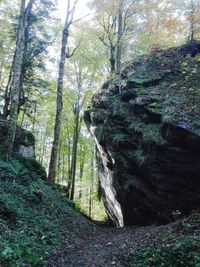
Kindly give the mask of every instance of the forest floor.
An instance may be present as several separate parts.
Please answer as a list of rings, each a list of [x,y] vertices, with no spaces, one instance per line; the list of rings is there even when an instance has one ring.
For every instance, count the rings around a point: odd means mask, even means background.
[[[158,245],[163,237],[171,232],[172,228],[172,224],[162,226],[137,227],[123,228],[114,228],[110,227],[96,226],[92,227],[89,231],[85,231],[73,237],[66,247],[62,249],[59,253],[54,254],[49,260],[47,267],[57,267],[101,267],[122,266],[119,261],[122,256],[127,255],[132,255],[136,253],[138,249],[144,246],[154,245]]]

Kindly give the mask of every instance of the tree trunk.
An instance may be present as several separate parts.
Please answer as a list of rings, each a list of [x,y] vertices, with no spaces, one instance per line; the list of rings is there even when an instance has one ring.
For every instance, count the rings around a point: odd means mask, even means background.
[[[68,181],[68,189],[70,193],[71,187],[71,142],[69,138],[68,143],[67,158],[67,173],[68,177],[67,175]]]
[[[110,45],[110,59],[109,57],[110,65],[110,69],[112,75],[115,71],[115,48],[111,43]]]
[[[64,69],[66,60],[67,48],[68,39],[69,33],[69,29],[70,23],[69,25],[70,5],[70,0],[68,0],[67,16],[66,17],[65,24],[62,37],[61,52],[59,67],[59,71],[57,85],[57,105],[55,123],[54,131],[54,135],[51,153],[49,169],[48,178],[48,183],[52,185],[55,181],[56,173],[58,150],[60,138],[61,125],[62,115],[63,104],[62,93],[63,89]]]
[[[20,62],[21,60],[20,67],[20,72],[19,81],[17,81],[18,86],[17,84],[18,89],[17,89],[19,96],[15,98],[17,101],[14,100],[15,103],[17,103],[17,110],[19,114],[19,102],[21,91],[21,89],[23,85],[24,79],[21,78],[23,77],[22,75],[25,71],[23,67],[24,55],[24,51],[27,46],[28,41],[26,37],[26,32],[28,31],[27,26],[27,25],[33,5],[35,0],[30,0],[26,8],[25,9],[25,3],[22,3],[26,1],[21,1],[21,6],[22,5],[24,4],[23,10],[23,14],[22,15],[20,10],[20,14],[21,18],[19,16],[19,24],[17,36],[17,42],[19,42],[20,42],[20,40],[18,41],[20,28],[22,26],[21,33],[21,38],[23,35],[23,47],[21,52],[21,56]],[[16,61],[18,61],[19,60],[15,57],[18,57],[17,53],[19,52],[17,47],[20,43],[17,43],[13,58],[12,64],[10,70],[9,76],[5,91],[4,97],[4,101],[3,114],[4,118],[8,118],[9,113],[11,118],[11,108],[14,109],[11,106],[9,111],[9,105],[14,105],[13,100],[14,95],[13,97],[14,91],[13,93],[14,83],[16,86]],[[20,19],[21,21],[21,26],[20,25]],[[15,82],[14,79],[14,74],[15,76]]]
[[[60,183],[61,179],[60,180],[61,176],[61,155],[62,141],[60,141],[58,155],[57,170],[58,170],[57,173],[57,181],[55,182]]]
[[[13,57],[13,59],[12,64],[10,70],[8,79],[7,84],[5,89],[4,98],[3,115],[3,116],[6,120],[7,116],[8,118],[9,112],[10,96],[11,86],[13,74],[13,70],[16,54],[16,49]]]
[[[91,163],[91,180],[89,194],[89,217],[92,218],[92,196],[94,184],[94,148],[92,147]]]
[[[71,174],[71,185],[70,200],[72,200],[74,199],[75,183],[76,171],[77,153],[77,148],[79,136],[79,107],[76,107],[75,124],[74,135],[73,140],[72,157]]]
[[[123,22],[122,5],[122,1],[120,1],[119,11],[118,16],[118,28],[117,45],[117,50],[116,54],[117,52],[116,59],[116,69],[117,73],[120,73],[121,71],[121,66],[122,50],[122,43],[123,27]]]
[[[23,51],[24,47],[24,43],[25,23],[26,25],[25,16],[25,0],[21,0],[20,14],[19,19],[19,23],[17,37],[15,55],[13,65],[13,81],[11,91],[11,97],[10,118],[10,127],[8,137],[8,143],[7,156],[6,156],[8,161],[9,160],[12,152],[15,136],[17,124],[18,112],[19,92],[20,81],[20,77],[22,64]]]
[[[189,42],[193,42],[194,40],[194,31],[195,33],[194,26],[194,21],[195,11],[194,0],[191,0],[190,3],[190,28],[189,39],[188,37]]]
[[[82,187],[83,177],[85,162],[85,146],[81,148],[80,147],[81,152],[80,167],[80,172],[79,179],[80,183],[79,196],[79,200],[81,200],[82,196]]]

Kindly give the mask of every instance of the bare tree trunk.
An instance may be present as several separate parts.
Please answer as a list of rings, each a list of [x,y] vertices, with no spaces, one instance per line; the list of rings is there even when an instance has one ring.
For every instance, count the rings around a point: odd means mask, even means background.
[[[23,64],[24,50],[27,44],[27,41],[25,37],[27,29],[27,23],[35,0],[30,0],[26,8],[25,7],[25,2],[27,1],[21,0],[21,6],[24,5],[23,9],[23,13],[22,15],[20,10],[19,24],[17,36],[17,40],[16,47],[13,58],[12,64],[10,70],[9,76],[5,91],[4,97],[4,101],[3,114],[4,118],[7,118],[10,113],[10,117],[14,115],[12,114],[11,116],[11,108],[13,113],[14,111],[14,105],[17,104],[17,111],[19,114],[19,101],[21,88],[23,85],[22,73],[24,72],[23,69]],[[20,60],[19,59],[19,49],[17,48],[20,44],[21,43],[22,45],[21,53],[20,58],[21,56],[20,63],[20,67],[18,63],[17,65],[19,66],[18,71],[19,72],[20,70],[20,74],[17,74],[17,76],[19,75],[17,83],[18,90],[18,96],[14,97],[15,92],[14,91],[14,87],[16,91],[16,61]],[[19,40],[18,39],[21,38],[21,41]],[[10,106],[10,111],[9,108],[9,104]],[[18,118],[18,113],[17,116]]]
[[[117,50],[116,54],[117,52],[116,59],[116,69],[117,73],[120,73],[121,69],[121,65],[122,51],[122,43],[123,27],[123,22],[122,5],[122,1],[120,0],[118,18],[118,27],[117,44]]]
[[[76,171],[77,153],[77,148],[79,136],[79,106],[76,107],[75,120],[75,125],[73,141],[72,156],[71,173],[71,185],[70,200],[72,200],[74,199],[75,183]]]
[[[85,162],[85,151],[84,146],[81,150],[81,154],[80,167],[80,173],[79,177],[80,183],[79,196],[80,201],[82,197],[82,187],[83,177]]]
[[[14,59],[13,66],[13,80],[11,92],[11,98],[10,119],[10,127],[8,137],[8,147],[6,156],[7,160],[7,162],[10,158],[12,152],[15,136],[17,124],[18,112],[19,93],[20,79],[21,69],[22,65],[22,61],[24,45],[25,21],[25,0],[21,0],[20,14],[19,19],[19,23],[17,36],[16,49],[15,53],[16,55]]]
[[[55,181],[56,173],[57,162],[58,152],[58,148],[60,139],[60,135],[62,119],[63,100],[62,97],[63,85],[64,73],[64,69],[66,60],[67,52],[67,47],[69,32],[69,28],[72,23],[73,19],[73,14],[75,10],[76,0],[72,9],[70,9],[70,0],[68,0],[68,4],[66,17],[65,24],[62,37],[61,52],[59,67],[59,71],[57,85],[57,107],[56,114],[54,131],[54,135],[51,153],[51,154],[48,177],[48,183],[52,185]]]
[[[16,53],[16,49],[13,57],[13,59],[12,64],[10,70],[8,79],[7,84],[5,89],[4,98],[3,115],[5,119],[7,118],[9,114],[9,110],[10,96],[11,85],[12,81],[13,73],[13,69]]]
[[[62,174],[61,183],[63,184],[64,183],[65,173],[65,163],[66,159],[65,161],[65,156],[63,153],[62,158]]]
[[[68,145],[67,160],[67,167],[68,181],[68,188],[70,192],[71,186],[71,143],[69,139],[68,141]]]
[[[194,19],[195,13],[194,15],[195,11],[194,0],[191,0],[190,3],[190,28],[188,40],[189,42],[193,42],[194,40],[195,29],[194,28]]]
[[[94,184],[94,148],[92,147],[91,163],[91,178],[90,178],[91,180],[89,194],[89,217],[92,218],[92,196]]]
[[[59,148],[58,156],[57,169],[58,170],[57,177],[57,181],[55,182],[59,183],[61,179],[60,180],[61,174],[61,155],[62,141],[60,141]]]
[[[111,43],[110,46],[110,59],[109,57],[110,65],[110,69],[112,75],[115,71],[115,64],[116,60],[115,59],[115,48]]]
[[[37,108],[37,103],[35,100],[34,107],[34,111],[33,118],[32,131],[33,133],[35,130],[36,116]],[[25,104],[26,106],[26,103]]]

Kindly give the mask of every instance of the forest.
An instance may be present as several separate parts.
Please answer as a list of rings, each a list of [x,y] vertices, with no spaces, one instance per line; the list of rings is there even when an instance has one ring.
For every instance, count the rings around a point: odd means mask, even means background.
[[[35,266],[82,267],[151,267],[200,267],[200,123],[200,2],[196,0],[12,0],[0,0],[0,223],[0,266],[7,267]]]

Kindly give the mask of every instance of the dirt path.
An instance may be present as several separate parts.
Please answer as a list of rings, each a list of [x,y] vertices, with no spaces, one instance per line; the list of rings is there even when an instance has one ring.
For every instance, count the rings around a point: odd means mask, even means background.
[[[124,228],[120,229],[112,228],[94,227],[89,230],[91,231],[84,232],[78,235],[71,240],[70,244],[60,252],[52,256],[49,261],[47,266],[50,267],[105,267],[118,266],[117,262],[120,256],[131,254],[134,254],[141,246],[147,245],[158,244],[161,238],[171,229],[170,225],[165,226],[161,226],[157,227],[153,226],[149,227],[131,228]]]

